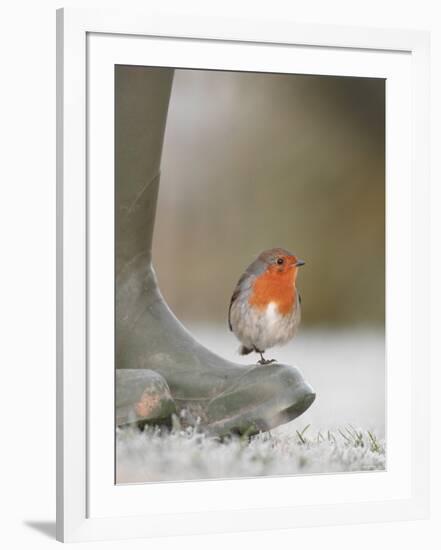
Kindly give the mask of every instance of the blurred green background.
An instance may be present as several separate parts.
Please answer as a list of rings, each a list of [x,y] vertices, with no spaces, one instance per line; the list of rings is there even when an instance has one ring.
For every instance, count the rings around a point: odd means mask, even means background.
[[[359,325],[384,326],[385,304],[385,80],[379,79],[186,70],[175,70],[162,159],[162,173],[153,249],[153,258],[161,290],[173,311],[184,323],[203,322],[226,323],[229,300],[238,278],[249,263],[264,249],[278,246],[286,248],[307,262],[298,279],[303,301],[303,326],[322,326],[326,328]]]

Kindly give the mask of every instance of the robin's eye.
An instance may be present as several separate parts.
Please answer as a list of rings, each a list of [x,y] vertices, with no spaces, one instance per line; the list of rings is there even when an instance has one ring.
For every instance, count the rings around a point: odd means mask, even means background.
[[[277,260],[277,264],[282,265],[284,263],[284,259],[282,258],[278,258]]]

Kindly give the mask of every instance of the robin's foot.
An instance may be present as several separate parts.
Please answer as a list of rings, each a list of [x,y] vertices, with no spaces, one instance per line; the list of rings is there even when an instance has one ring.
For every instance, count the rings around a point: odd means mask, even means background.
[[[256,349],[256,352],[260,354],[261,358],[258,362],[258,364],[265,365],[270,364],[277,361],[274,359],[268,359],[268,360],[264,358],[263,354],[264,353]]]
[[[258,361],[258,364],[265,365],[270,364],[278,361],[275,359],[266,359],[262,358],[262,359]]]

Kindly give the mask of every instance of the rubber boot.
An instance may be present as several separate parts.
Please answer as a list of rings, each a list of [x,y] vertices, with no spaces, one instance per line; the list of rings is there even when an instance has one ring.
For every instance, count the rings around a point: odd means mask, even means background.
[[[173,69],[115,66],[116,176],[116,333],[117,403],[117,423],[122,424],[143,419],[143,412],[148,412],[146,420],[157,423],[164,421],[164,409],[179,414],[184,411],[188,423],[198,422],[202,429],[215,434],[224,435],[229,433],[252,434],[269,429],[298,417],[311,405],[315,398],[314,392],[296,367],[281,364],[259,365],[240,365],[225,360],[199,344],[175,317],[160,294],[151,260],[151,249],[159,182],[160,160],[173,74]],[[149,388],[158,383],[158,375],[164,379],[159,393],[164,399],[164,408],[159,407],[160,417],[155,418],[154,409],[143,408],[143,397],[153,395]],[[122,376],[118,375],[120,369],[131,369]],[[134,369],[143,369],[143,375],[139,377]]]

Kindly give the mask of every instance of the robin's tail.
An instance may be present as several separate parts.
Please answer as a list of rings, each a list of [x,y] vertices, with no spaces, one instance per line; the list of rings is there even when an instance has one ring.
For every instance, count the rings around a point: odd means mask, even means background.
[[[239,354],[242,355],[246,355],[252,352],[253,350],[253,348],[249,348],[244,345],[241,345],[239,348]]]

